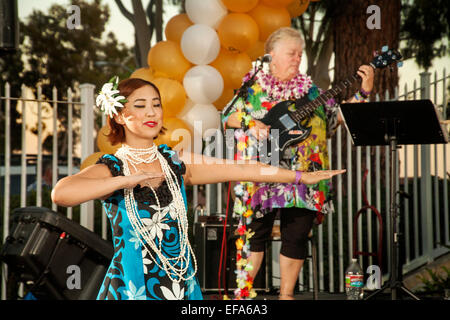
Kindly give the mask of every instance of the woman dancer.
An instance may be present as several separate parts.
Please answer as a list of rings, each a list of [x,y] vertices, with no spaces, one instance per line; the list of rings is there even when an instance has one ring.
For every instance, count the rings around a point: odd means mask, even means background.
[[[308,173],[277,168],[255,162],[223,164],[222,160],[196,155],[186,152],[175,152],[166,145],[157,146],[153,141],[163,130],[163,112],[158,88],[152,83],[139,79],[126,79],[117,84],[110,82],[104,85],[97,99],[97,104],[106,112],[111,130],[109,138],[113,144],[121,142],[122,146],[114,155],[108,154],[101,157],[97,163],[74,175],[63,178],[56,184],[52,192],[52,200],[60,206],[74,206],[93,199],[101,199],[111,224],[114,249],[114,255],[98,295],[97,299],[203,299],[196,276],[197,264],[188,239],[187,201],[185,191],[185,184],[208,184],[221,182],[246,180],[258,182],[315,183],[341,173],[346,170],[330,170]]]

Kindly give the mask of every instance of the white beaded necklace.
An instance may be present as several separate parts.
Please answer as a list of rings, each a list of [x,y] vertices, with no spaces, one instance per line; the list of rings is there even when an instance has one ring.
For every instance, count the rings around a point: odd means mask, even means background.
[[[180,245],[180,253],[178,257],[168,258],[162,253],[162,239],[156,244],[154,238],[150,234],[149,229],[143,222],[139,215],[132,187],[124,189],[125,205],[128,217],[134,230],[138,236],[139,240],[144,247],[149,246],[152,250],[147,249],[151,258],[161,269],[165,270],[171,280],[178,283],[182,280],[186,281],[194,277],[197,271],[197,263],[188,239],[188,224],[187,215],[179,184],[176,175],[170,167],[167,161],[158,150],[155,144],[151,147],[147,149],[138,149],[132,148],[124,144],[115,154],[118,158],[122,160],[124,172],[126,176],[131,174],[129,163],[137,171],[136,166],[143,163],[148,164],[153,162],[159,160],[163,172],[168,186],[172,196],[173,206],[170,207],[177,212],[171,215],[177,221]],[[191,255],[194,263],[194,271],[187,277],[185,276],[188,270]],[[161,215],[161,206],[157,195],[154,189],[150,186],[157,202],[158,214]],[[161,263],[160,265],[152,254],[152,251],[155,252]]]

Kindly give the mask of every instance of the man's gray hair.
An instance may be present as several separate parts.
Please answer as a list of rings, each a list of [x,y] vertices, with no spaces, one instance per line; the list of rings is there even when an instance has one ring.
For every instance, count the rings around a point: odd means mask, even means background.
[[[299,41],[303,50],[305,44],[304,40],[302,36],[299,31],[293,28],[289,27],[283,27],[273,32],[268,38],[265,43],[264,50],[265,48],[265,53],[269,53],[274,50],[274,49],[276,45],[280,40],[289,39],[295,39]]]

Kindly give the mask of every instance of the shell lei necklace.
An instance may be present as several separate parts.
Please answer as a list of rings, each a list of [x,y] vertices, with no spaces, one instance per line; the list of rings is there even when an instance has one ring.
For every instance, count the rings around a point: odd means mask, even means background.
[[[188,239],[188,224],[187,215],[179,184],[176,175],[170,167],[167,161],[158,150],[155,144],[147,149],[137,149],[124,145],[114,154],[123,161],[124,173],[126,176],[131,174],[129,164],[137,171],[136,166],[143,163],[149,164],[159,159],[159,161],[172,197],[173,205],[171,209],[175,210],[175,214],[170,214],[177,221],[180,245],[180,252],[179,256],[171,258],[166,257],[163,253],[162,246],[162,239],[160,239],[158,245],[150,234],[149,227],[145,225],[139,215],[132,187],[124,189],[124,194],[126,211],[132,226],[138,237],[143,247],[146,248],[151,258],[158,266],[165,271],[171,280],[178,283],[182,280],[186,281],[194,277],[197,271],[197,263]],[[194,263],[194,271],[190,275],[186,277],[191,255]],[[161,215],[161,207],[159,199],[154,189],[150,186],[156,200],[159,214]],[[156,257],[153,256],[152,251],[155,253],[161,264],[158,263]]]

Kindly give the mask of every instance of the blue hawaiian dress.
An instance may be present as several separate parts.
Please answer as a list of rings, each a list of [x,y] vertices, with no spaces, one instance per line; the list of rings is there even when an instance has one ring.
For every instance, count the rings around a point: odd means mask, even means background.
[[[149,246],[142,246],[137,234],[136,235],[127,214],[126,210],[123,190],[116,190],[110,197],[102,202],[111,225],[114,250],[113,257],[97,296],[97,300],[202,300],[202,295],[196,276],[186,281],[182,280],[178,282],[173,281],[164,270],[159,267],[160,262],[155,252],[149,253]],[[171,218],[170,209],[172,202],[172,197],[165,180],[156,190],[161,206],[161,211],[156,210],[156,200],[151,188],[136,186],[133,191],[141,219],[151,219],[157,236],[157,240],[162,241],[162,252],[168,258],[179,256],[180,248],[180,242],[177,221]],[[183,162],[179,161],[176,153],[166,145],[159,145],[158,150],[167,160],[171,168],[177,176],[183,197],[186,205],[186,197],[183,178],[186,168]],[[124,175],[122,161],[113,155],[105,154],[96,162],[107,165],[113,176]],[[191,256],[186,277],[194,272]]]

